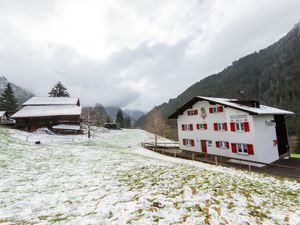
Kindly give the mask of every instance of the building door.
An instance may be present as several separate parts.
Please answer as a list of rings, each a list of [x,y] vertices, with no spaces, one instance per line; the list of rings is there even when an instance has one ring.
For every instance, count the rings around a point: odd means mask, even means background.
[[[203,153],[207,153],[207,144],[206,140],[201,140],[201,149]]]
[[[279,156],[280,156],[288,152],[289,151],[289,147],[287,133],[286,125],[284,116],[274,116],[275,121],[276,125],[276,134],[277,138],[278,150]]]

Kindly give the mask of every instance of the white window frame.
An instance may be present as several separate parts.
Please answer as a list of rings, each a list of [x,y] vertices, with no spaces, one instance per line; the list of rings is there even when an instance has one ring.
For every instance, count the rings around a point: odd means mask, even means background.
[[[191,130],[190,129],[190,124],[184,124],[184,131],[193,131]]]
[[[245,155],[249,155],[248,150],[247,144],[238,143],[236,144],[237,154]]]
[[[227,149],[226,145],[226,141],[219,141],[220,145],[220,148],[225,149]]]
[[[208,147],[212,147],[213,145],[212,140],[206,140],[207,144]]]
[[[218,131],[226,131],[225,128],[225,123],[217,123],[218,125]]]
[[[205,130],[205,128],[204,123],[200,123],[199,126],[200,131],[201,130]]]
[[[244,122],[235,122],[235,131],[238,132],[245,132],[245,129]]]
[[[193,139],[185,139],[185,145],[188,146],[192,146],[191,141]]]

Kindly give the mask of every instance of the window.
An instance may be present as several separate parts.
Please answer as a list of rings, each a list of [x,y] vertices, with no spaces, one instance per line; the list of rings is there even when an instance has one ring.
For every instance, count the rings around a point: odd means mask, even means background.
[[[242,132],[248,132],[250,131],[249,122],[232,122],[231,121],[230,126],[231,131]]]
[[[230,144],[232,145],[232,152],[235,153],[243,155],[254,155],[254,151],[253,146],[252,144],[247,144],[235,143]]]
[[[223,112],[224,110],[223,106],[218,106],[220,107],[211,107],[209,108],[209,112],[212,113]]]
[[[207,124],[198,124],[196,125],[198,130],[206,130],[207,128]]]
[[[227,123],[214,123],[214,130],[217,131],[227,131]]]
[[[198,115],[198,110],[188,110],[187,113],[189,115]]]
[[[238,131],[244,132],[245,131],[245,127],[243,122],[239,122],[235,123],[235,130]]]
[[[212,141],[211,140],[207,140],[207,146],[211,147],[212,145]]]
[[[193,131],[193,124],[182,124],[182,131]]]
[[[218,148],[229,149],[229,142],[223,141],[216,141],[216,147]]]
[[[194,146],[195,144],[194,140],[192,139],[183,139],[183,145],[188,146]]]

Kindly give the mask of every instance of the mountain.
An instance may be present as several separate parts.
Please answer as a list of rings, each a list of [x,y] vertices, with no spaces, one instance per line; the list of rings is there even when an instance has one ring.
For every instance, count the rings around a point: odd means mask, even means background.
[[[300,121],[300,30],[300,23],[298,23],[288,34],[272,45],[258,52],[253,53],[234,62],[228,67],[221,72],[207,77],[194,84],[178,96],[159,106],[160,111],[165,119],[179,107],[196,95],[230,98],[247,99],[255,99],[264,104],[293,111],[297,114],[288,120],[289,128],[290,132],[295,132],[296,126],[296,121]],[[136,123],[136,127],[144,128],[146,119],[149,113],[139,119]],[[176,121],[167,120],[174,130],[174,137],[176,132]],[[239,94],[243,91],[243,95]]]
[[[132,121],[134,122],[139,119],[139,118],[145,114],[144,112],[137,110],[123,110],[124,115],[129,116]],[[109,117],[113,120],[115,120],[117,113],[121,108],[120,107],[116,107],[108,106],[110,107],[105,107],[106,112]]]
[[[19,106],[20,105],[35,95],[29,91],[22,88],[12,83],[11,83],[13,90],[18,101]],[[4,76],[0,77],[0,94],[2,94],[4,90],[8,83],[10,83]]]
[[[146,114],[142,111],[138,110],[124,110],[124,113],[130,117],[132,121],[136,121],[144,115]]]

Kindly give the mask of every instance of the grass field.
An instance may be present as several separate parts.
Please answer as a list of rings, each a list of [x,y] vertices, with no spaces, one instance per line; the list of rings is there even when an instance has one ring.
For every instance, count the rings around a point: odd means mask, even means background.
[[[292,180],[282,179],[196,162],[160,155],[138,147],[140,142],[149,140],[153,137],[141,130],[132,130],[114,131],[109,133],[102,130],[94,129],[92,140],[69,144],[58,144],[52,143],[36,145],[22,141],[21,135],[15,131],[0,129],[0,224],[105,224],[109,225],[136,224],[144,225],[151,224],[171,225],[182,224],[300,224],[300,183]]]
[[[291,157],[294,158],[300,158],[300,154],[291,154]]]

